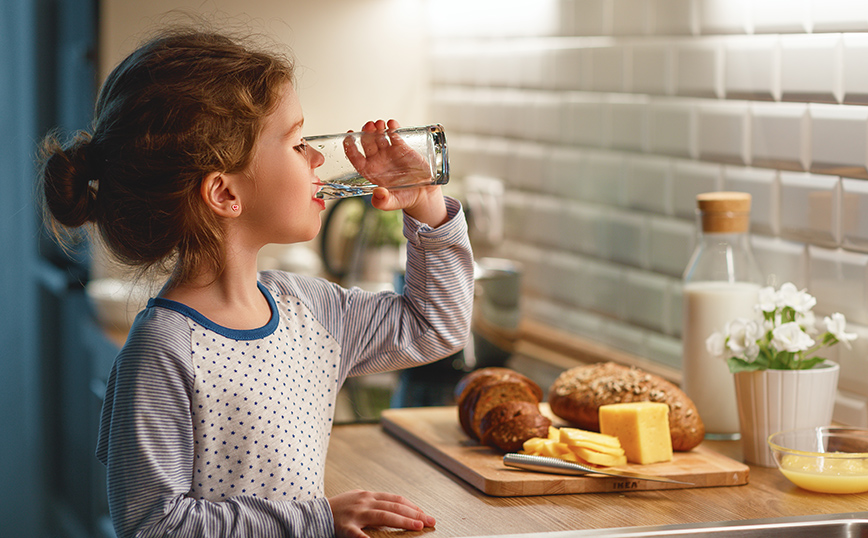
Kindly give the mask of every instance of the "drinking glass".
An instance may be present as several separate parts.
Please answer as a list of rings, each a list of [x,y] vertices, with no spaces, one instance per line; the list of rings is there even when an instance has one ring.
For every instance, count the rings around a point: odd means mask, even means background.
[[[446,184],[449,179],[449,164],[445,132],[440,124],[426,126],[370,131],[351,132],[338,134],[305,137],[308,148],[320,153],[324,159],[323,164],[315,169],[321,187],[315,197],[322,199],[332,199],[371,194],[376,186],[393,189]]]

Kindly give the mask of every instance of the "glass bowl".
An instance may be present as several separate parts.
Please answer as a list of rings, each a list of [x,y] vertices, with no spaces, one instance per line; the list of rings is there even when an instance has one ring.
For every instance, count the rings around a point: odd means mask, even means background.
[[[829,493],[859,493],[868,491],[868,429],[845,427],[817,427],[790,430],[776,433],[767,438],[778,467],[785,477],[799,487],[816,492]]]

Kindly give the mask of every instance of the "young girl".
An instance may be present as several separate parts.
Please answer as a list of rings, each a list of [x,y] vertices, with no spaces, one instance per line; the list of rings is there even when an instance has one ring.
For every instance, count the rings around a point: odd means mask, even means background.
[[[444,358],[465,346],[472,301],[472,256],[459,203],[443,196],[439,187],[374,192],[372,204],[380,210],[402,209],[409,254],[403,295],[343,289],[327,281],[280,272],[256,272],[257,251],[266,244],[308,241],[318,233],[324,202],[316,198],[316,168],[323,160],[302,138],[303,114],[293,86],[293,65],[282,57],[214,33],[191,30],[168,33],[145,44],[118,65],[100,91],[92,134],[81,134],[64,147],[52,137],[46,138],[42,180],[46,205],[58,231],[94,222],[103,241],[118,259],[138,267],[169,265],[172,276],[138,316],[109,376],[96,455],[107,467],[110,513],[119,536],[238,537],[364,537],[364,526],[384,526],[416,530],[435,524],[419,507],[394,494],[352,491],[324,499],[324,466],[337,393],[347,377],[410,367]],[[397,123],[376,121],[363,126],[381,152],[358,164],[373,173],[387,166],[391,146],[381,134]]]

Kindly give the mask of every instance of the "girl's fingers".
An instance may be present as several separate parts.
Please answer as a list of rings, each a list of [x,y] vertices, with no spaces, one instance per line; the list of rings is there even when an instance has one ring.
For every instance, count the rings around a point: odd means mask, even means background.
[[[373,512],[371,520],[364,526],[378,526],[409,530],[422,530],[425,526],[424,521],[422,520],[408,517],[389,512]]]
[[[358,170],[364,166],[365,162],[365,156],[360,152],[355,143],[354,137],[346,137],[343,142],[345,154],[352,165]]]
[[[361,136],[361,142],[366,156],[371,157],[377,149],[386,149],[390,144],[389,139],[382,134],[387,128],[387,122],[380,120],[366,122],[361,130],[370,134]]]
[[[329,501],[335,520],[335,530],[337,538],[367,538],[363,529],[369,527],[387,527],[399,529],[418,531],[426,527],[433,527],[435,523],[434,519],[426,514],[417,506],[399,495],[389,493],[355,490],[332,497]]]
[[[381,503],[374,507],[370,513],[370,519],[365,526],[384,526],[409,530],[421,530],[425,527],[433,527],[435,523],[434,518],[425,514],[419,508],[409,504],[405,504],[390,502]]]
[[[425,514],[423,510],[419,507],[405,498],[394,494],[384,494],[384,509],[392,513],[400,516],[412,521],[418,522],[425,526],[434,526],[435,522],[434,518]]]
[[[363,152],[366,158],[370,158],[374,156],[379,149],[379,145],[377,139],[383,137],[378,131],[364,131],[359,140]]]
[[[403,513],[411,515],[418,514],[425,515],[421,508],[400,495],[389,493],[379,493],[379,500],[383,505],[383,509],[391,510],[397,513]]]
[[[365,533],[364,533],[362,529],[358,527],[346,528],[342,534],[342,538],[371,538]]]
[[[400,208],[393,195],[387,188],[382,187],[378,187],[373,190],[371,202],[374,207],[379,210],[388,211],[395,210]]]

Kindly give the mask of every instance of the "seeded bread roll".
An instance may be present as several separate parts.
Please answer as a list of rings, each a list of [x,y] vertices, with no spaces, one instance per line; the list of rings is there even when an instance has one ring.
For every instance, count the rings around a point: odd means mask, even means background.
[[[701,442],[705,433],[704,425],[694,404],[686,394],[673,384],[658,376],[633,367],[626,367],[611,362],[590,364],[572,368],[562,373],[551,386],[549,393],[549,403],[555,415],[583,429],[599,432],[599,406],[622,402],[647,401],[667,403],[670,409],[669,420],[673,451],[689,451]]]

